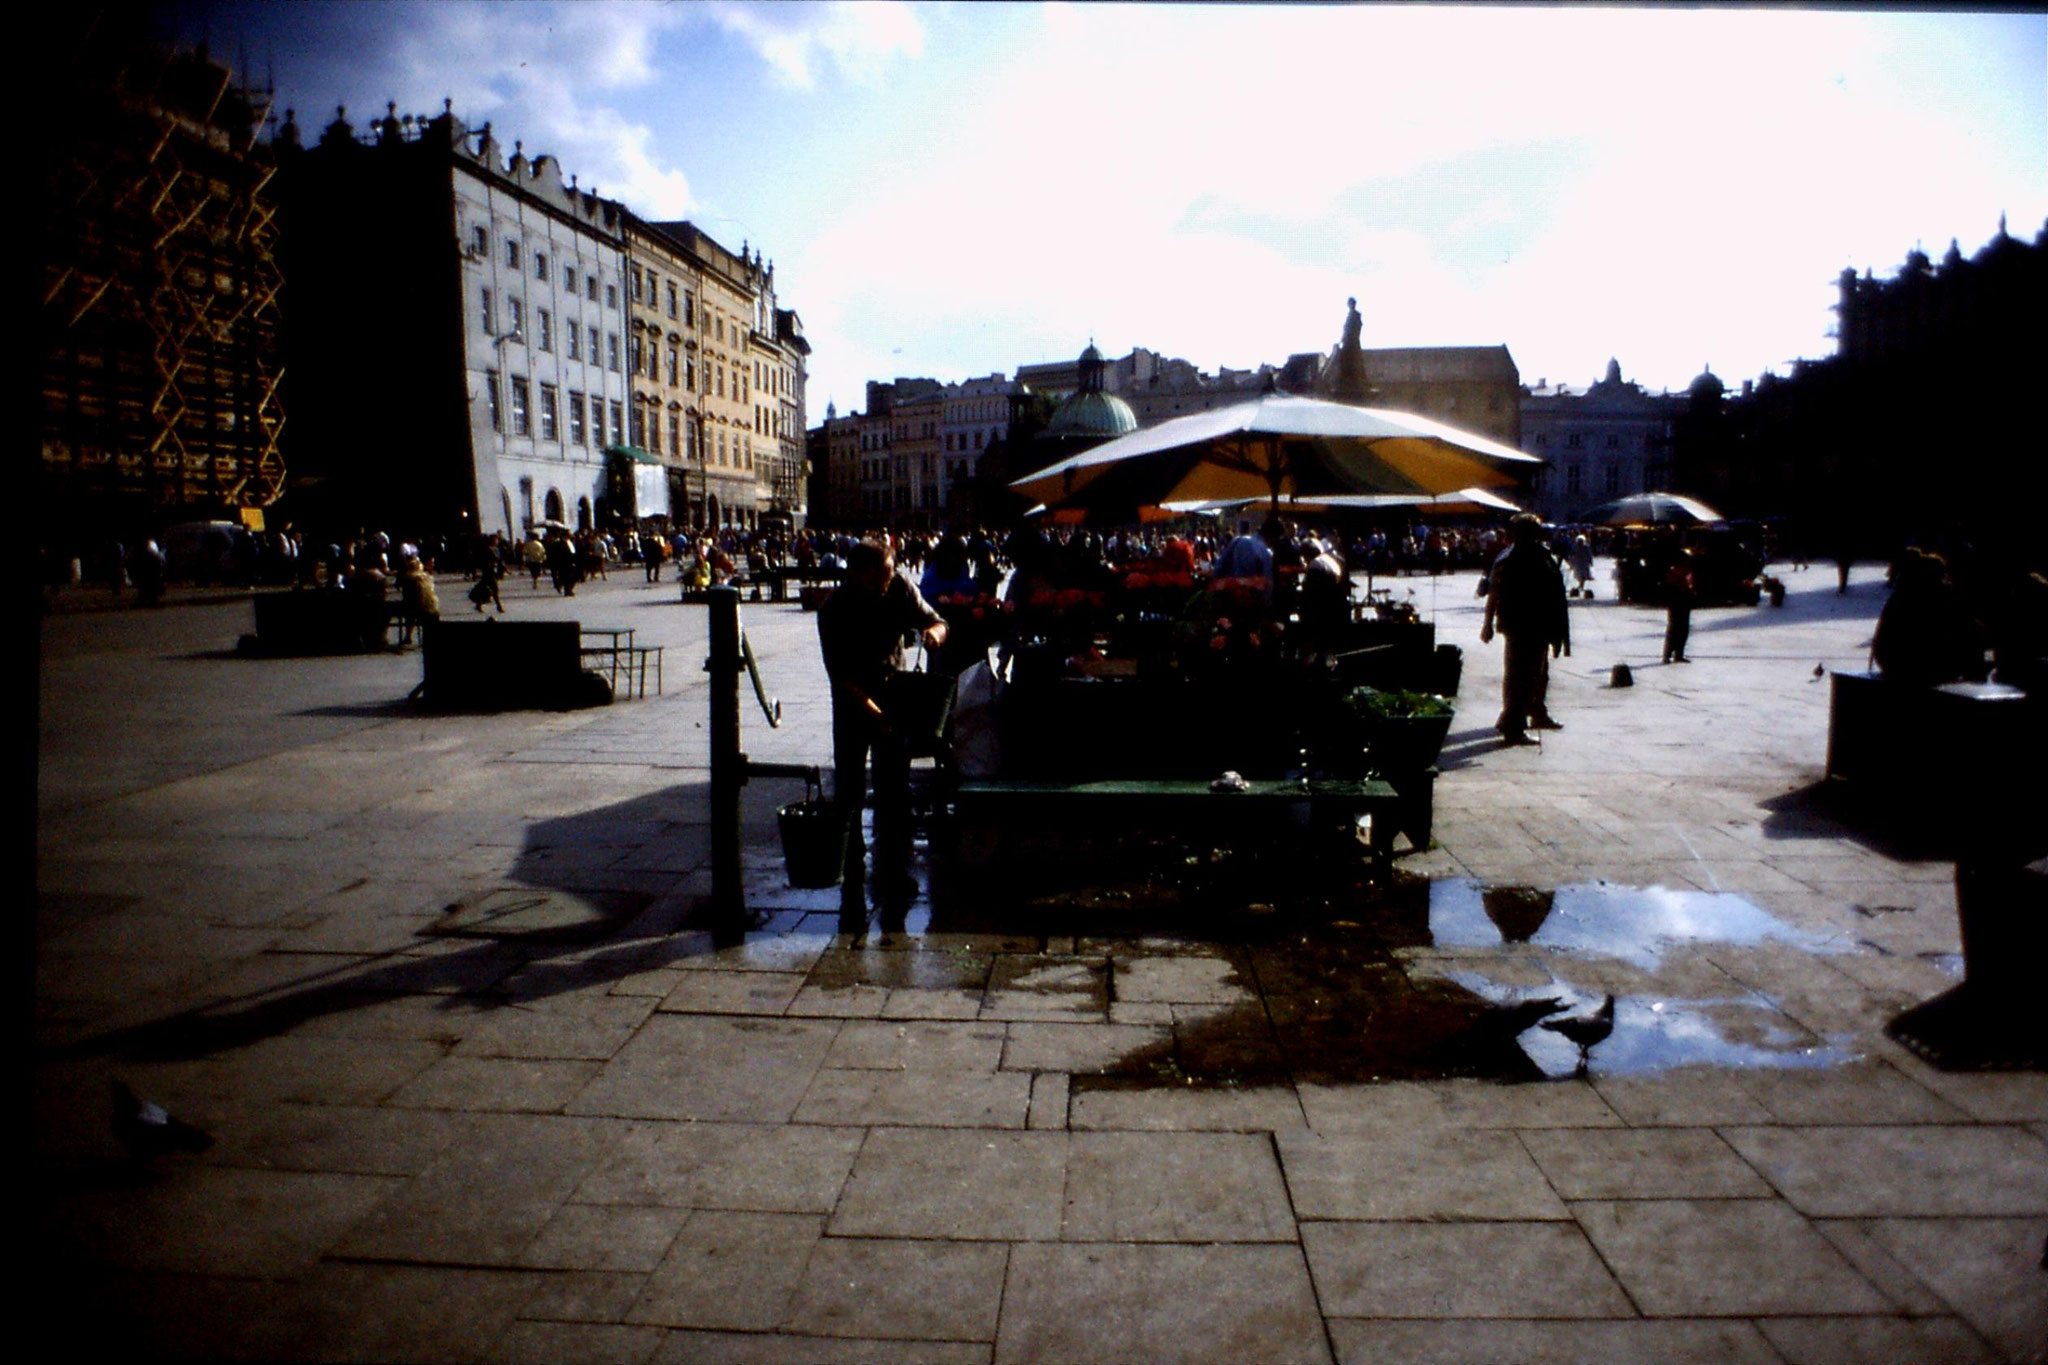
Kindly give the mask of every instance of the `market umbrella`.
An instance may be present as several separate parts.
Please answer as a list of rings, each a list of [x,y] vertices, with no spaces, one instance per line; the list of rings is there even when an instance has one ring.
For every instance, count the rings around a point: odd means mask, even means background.
[[[1313,514],[1325,512],[1409,508],[1421,513],[1436,513],[1445,515],[1512,514],[1522,510],[1518,504],[1481,488],[1469,488],[1434,496],[1410,494],[1376,494],[1334,495],[1282,500],[1281,511]],[[1194,511],[1212,507],[1234,509],[1262,500],[1248,499],[1219,504],[1171,504],[1169,511]]]
[[[1208,504],[1265,498],[1276,509],[1285,495],[1302,500],[1331,495],[1392,494],[1429,497],[1470,488],[1506,487],[1542,461],[1504,444],[1412,414],[1271,393],[1246,403],[1177,418],[1118,438],[1016,481],[1013,488],[1052,507]]]
[[[1683,525],[1724,520],[1720,513],[1696,499],[1666,492],[1650,492],[1623,497],[1600,505],[1587,515],[1591,524],[1610,526],[1643,525]]]

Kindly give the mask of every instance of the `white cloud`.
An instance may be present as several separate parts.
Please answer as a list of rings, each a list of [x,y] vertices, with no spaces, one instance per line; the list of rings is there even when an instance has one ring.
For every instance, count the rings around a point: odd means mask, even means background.
[[[865,86],[877,83],[896,56],[920,57],[924,50],[924,28],[910,5],[889,0],[837,1],[833,3],[761,5],[717,4],[709,10],[721,28],[745,42],[767,64],[781,85],[806,90],[816,88],[820,64],[830,64],[845,80]]]

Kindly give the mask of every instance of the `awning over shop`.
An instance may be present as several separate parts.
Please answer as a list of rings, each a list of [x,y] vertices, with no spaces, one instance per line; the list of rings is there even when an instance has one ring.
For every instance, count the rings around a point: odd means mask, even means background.
[[[667,467],[655,456],[638,446],[614,445],[605,452],[612,464],[615,484],[629,484],[633,503],[631,511],[634,518],[666,517],[672,515]]]

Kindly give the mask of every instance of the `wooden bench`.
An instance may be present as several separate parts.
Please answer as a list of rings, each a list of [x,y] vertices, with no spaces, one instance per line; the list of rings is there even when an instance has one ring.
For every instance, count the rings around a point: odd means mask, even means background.
[[[1036,779],[979,779],[960,781],[953,794],[955,815],[963,822],[981,818],[1001,827],[1012,823],[1067,824],[1092,829],[1110,828],[1113,821],[1127,828],[1154,819],[1163,831],[1238,824],[1249,811],[1277,815],[1306,803],[1312,828],[1348,830],[1362,817],[1371,817],[1369,850],[1382,872],[1390,861],[1403,800],[1392,785],[1378,779],[1252,780],[1244,790],[1216,791],[1207,780],[1129,779],[1066,781]]]
[[[573,621],[507,621],[491,618],[480,621],[442,621],[428,634],[424,654],[424,677],[417,694],[431,706],[445,707],[566,709],[611,702],[612,690],[606,676],[585,669],[580,625]]]

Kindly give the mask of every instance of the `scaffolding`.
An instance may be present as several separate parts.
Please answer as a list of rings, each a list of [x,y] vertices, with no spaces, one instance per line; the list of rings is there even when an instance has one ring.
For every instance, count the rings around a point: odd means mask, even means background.
[[[159,519],[180,513],[220,515],[271,504],[284,489],[280,272],[270,150],[253,136],[268,113],[268,92],[254,92],[202,53],[176,52],[100,23],[86,26],[65,56],[64,116],[45,151],[41,321],[41,473],[46,505],[82,518]]]

